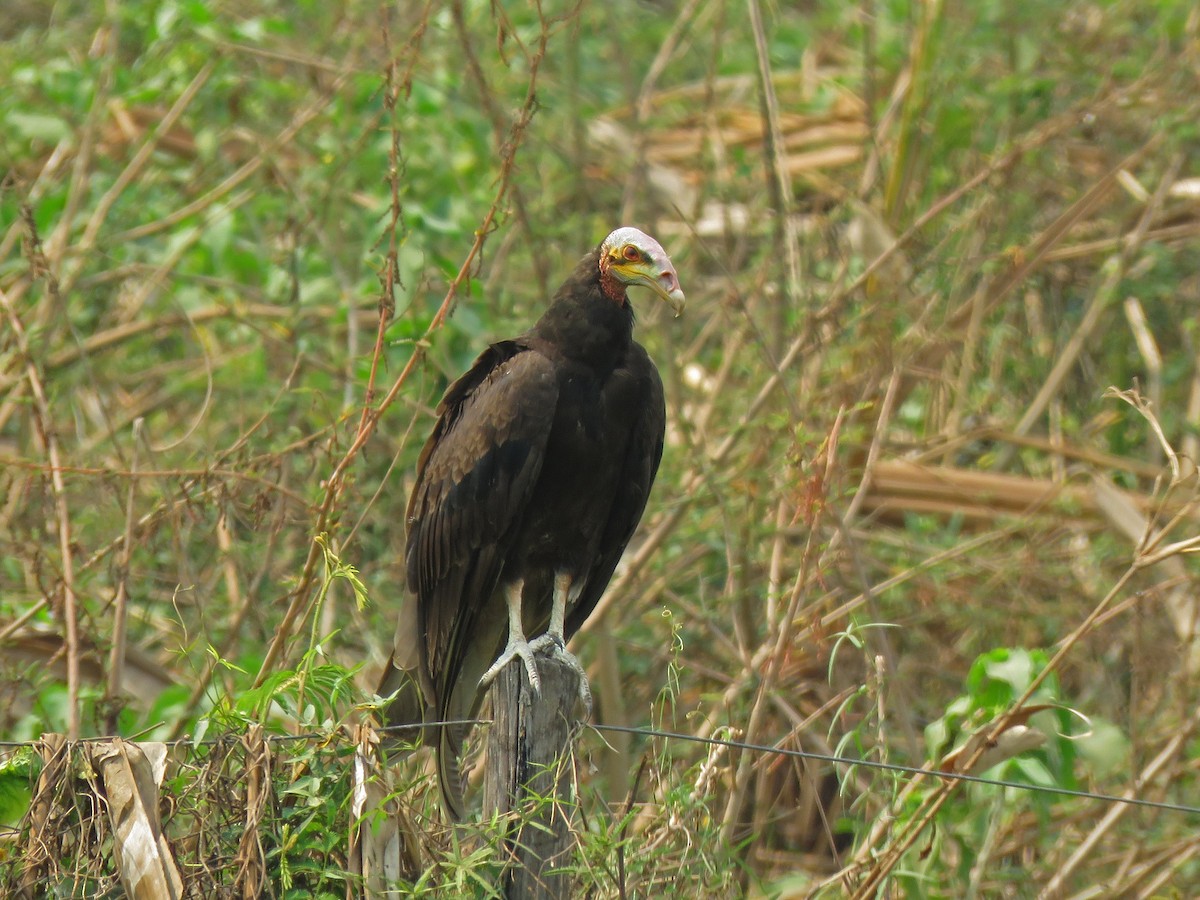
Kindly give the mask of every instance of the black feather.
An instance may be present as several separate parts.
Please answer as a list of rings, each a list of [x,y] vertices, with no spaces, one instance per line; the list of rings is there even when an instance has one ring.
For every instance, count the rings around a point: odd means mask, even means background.
[[[538,323],[521,337],[491,345],[447,391],[438,409],[439,419],[423,451],[407,514],[407,589],[416,602],[420,677],[427,715],[446,720],[473,718],[482,700],[477,683],[499,653],[507,631],[503,585],[524,579],[523,614],[527,627],[543,630],[549,617],[553,574],[566,571],[585,586],[567,616],[568,639],[596,606],[642,514],[662,455],[665,412],[662,383],[648,355],[632,338],[633,316],[629,302],[615,300],[601,288],[598,251],[582,259]],[[457,759],[466,729],[443,729],[436,741],[443,796],[456,819],[463,813]]]

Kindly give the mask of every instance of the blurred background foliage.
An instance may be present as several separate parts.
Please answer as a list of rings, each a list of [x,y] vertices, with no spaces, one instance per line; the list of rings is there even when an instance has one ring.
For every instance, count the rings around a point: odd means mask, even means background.
[[[272,720],[277,731],[329,729],[362,717],[403,601],[403,507],[439,394],[487,342],[522,331],[578,257],[618,224],[638,224],[669,249],[690,302],[678,321],[638,296],[639,334],[664,373],[670,410],[667,454],[645,520],[602,609],[577,641],[597,692],[597,720],[915,766],[935,763],[999,717],[1044,673],[1029,722],[1042,741],[989,773],[1021,782],[1185,802],[1196,796],[1197,659],[1194,566],[1168,546],[1191,536],[1200,399],[1196,314],[1200,293],[1200,15],[1192,2],[748,3],[715,0],[353,3],[15,2],[0,19],[0,41],[0,737],[23,742],[48,731],[168,739]],[[888,892],[887,896],[1185,896],[1200,887],[1195,816],[976,785],[954,791],[930,829],[922,804],[940,788],[909,775],[616,735],[583,737],[580,885],[647,896],[667,881],[711,895]],[[440,874],[421,889],[479,893],[470,856],[434,824],[433,793],[417,762],[408,795]],[[314,881],[286,882],[305,896],[345,863],[324,841],[346,806],[312,802]],[[36,765],[16,752],[0,774],[5,824],[16,824]]]

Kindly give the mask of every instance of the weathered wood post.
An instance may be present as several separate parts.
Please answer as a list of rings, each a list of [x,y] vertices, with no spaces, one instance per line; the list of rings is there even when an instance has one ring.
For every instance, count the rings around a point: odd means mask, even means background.
[[[488,740],[483,806],[485,816],[514,814],[504,843],[511,861],[503,876],[502,889],[507,900],[542,900],[567,897],[569,876],[551,871],[569,863],[571,843],[570,816],[575,800],[568,795],[571,788],[570,754],[575,722],[574,713],[579,696],[578,674],[558,660],[539,656],[537,663],[542,684],[540,697],[534,697],[524,665],[510,663],[498,676],[493,687],[493,719]]]

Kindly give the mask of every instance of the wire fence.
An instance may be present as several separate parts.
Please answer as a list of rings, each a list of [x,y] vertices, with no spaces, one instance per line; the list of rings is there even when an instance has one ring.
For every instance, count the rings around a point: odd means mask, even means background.
[[[17,828],[0,828],[0,897],[132,895],[189,897],[262,896],[282,886],[294,896],[383,895],[396,884],[443,883],[454,866],[474,865],[474,849],[463,854],[464,833],[436,812],[436,792],[427,765],[391,765],[433,728],[492,724],[486,719],[465,719],[380,728],[354,724],[290,734],[268,734],[262,726],[166,742],[97,737],[70,741],[49,733],[38,741],[0,741],[0,771],[12,785],[16,760],[30,787],[25,815]],[[1106,820],[1123,809],[1138,808],[1187,817],[1200,816],[1200,805],[1134,795],[1169,788],[1161,779],[1138,776],[1122,795],[943,770],[944,763],[921,766],[640,726],[580,724],[581,734],[622,735],[645,743],[642,766],[684,759],[682,745],[705,747],[710,755],[700,772],[739,768],[737,758],[719,759],[726,751],[766,759],[789,759],[820,768],[811,782],[848,784],[857,768],[899,774],[907,784],[895,796],[910,796],[914,787],[932,796],[951,782],[965,782],[1012,792],[1104,804]],[[613,852],[623,861],[631,828],[658,855],[636,890],[655,896],[675,879],[696,877],[695,847],[716,847],[695,837],[714,833],[712,810],[722,802],[716,780],[702,774],[691,791],[662,793],[642,783],[639,769],[632,789],[609,807],[609,828],[588,851],[586,835],[596,826],[596,809],[576,800],[585,824],[576,853],[585,860],[595,852],[603,870]],[[855,872],[859,864],[841,854],[842,831],[832,810],[821,814],[831,862],[843,872]],[[486,818],[470,832],[482,847],[500,847]],[[508,863],[497,856],[470,877],[487,879]],[[705,884],[697,887],[703,896],[734,896]],[[897,801],[898,810],[885,827],[901,828],[903,802]],[[996,798],[1018,812],[1020,799]],[[660,756],[655,741],[677,750]],[[582,861],[579,878],[594,877]],[[152,885],[139,888],[134,874]]]
[[[1200,805],[1148,799],[1131,795],[1122,795],[988,777],[969,773],[783,747],[724,738],[708,737],[656,728],[587,723],[585,728],[602,733],[617,733],[643,738],[681,742],[822,763],[849,768],[859,767],[926,778],[971,783],[1034,793],[1083,799],[1108,804],[1119,804],[1196,816],[1200,816]],[[311,742],[318,745],[352,741],[350,728],[345,727],[324,732],[307,732],[296,734],[265,734],[262,739],[268,744]],[[386,726],[374,729],[377,733],[397,736],[418,733],[425,730],[458,726],[491,725],[490,719],[455,719],[418,724]],[[194,741],[185,738],[164,743],[175,748],[209,747],[238,742],[240,735],[225,734]],[[43,741],[0,741],[0,750],[39,749]],[[112,737],[81,738],[76,744],[108,742]]]

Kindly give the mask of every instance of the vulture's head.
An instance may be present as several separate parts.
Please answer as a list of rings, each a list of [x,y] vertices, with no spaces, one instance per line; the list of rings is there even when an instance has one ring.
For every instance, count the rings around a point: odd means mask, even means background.
[[[671,306],[677,317],[682,311],[685,299],[673,264],[663,248],[657,241],[636,228],[626,226],[615,230],[600,244],[599,265],[602,280],[611,279],[624,287],[641,285],[650,289]]]

